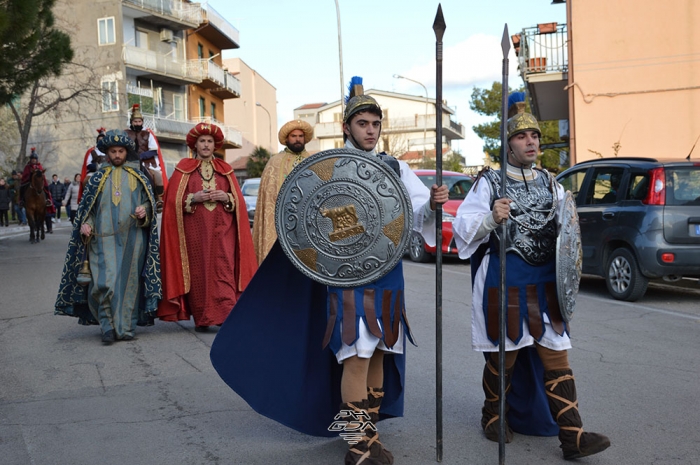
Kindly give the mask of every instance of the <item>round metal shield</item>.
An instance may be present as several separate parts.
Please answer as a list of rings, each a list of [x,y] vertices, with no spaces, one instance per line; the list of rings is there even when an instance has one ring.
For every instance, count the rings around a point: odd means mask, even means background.
[[[572,320],[582,272],[582,259],[581,236],[575,202],[570,191],[567,191],[563,201],[559,233],[556,246],[556,273],[558,300],[562,317],[567,322]]]
[[[306,159],[293,169],[281,186],[276,205],[275,222],[279,242],[290,261],[305,275],[323,284],[341,287],[355,287],[374,282],[389,272],[401,259],[408,244],[413,223],[410,198],[398,175],[378,157],[359,150],[343,148],[321,152]]]

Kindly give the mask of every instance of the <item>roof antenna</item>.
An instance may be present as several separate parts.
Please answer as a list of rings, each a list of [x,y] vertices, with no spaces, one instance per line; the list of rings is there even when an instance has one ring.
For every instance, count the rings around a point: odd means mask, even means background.
[[[686,160],[690,160],[691,155],[694,149],[697,144],[698,140],[700,140],[700,135],[699,135],[694,144],[690,152],[686,158]]]

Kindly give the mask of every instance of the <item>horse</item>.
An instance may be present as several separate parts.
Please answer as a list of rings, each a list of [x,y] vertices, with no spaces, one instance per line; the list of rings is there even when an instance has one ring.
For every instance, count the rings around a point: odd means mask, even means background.
[[[45,230],[44,232],[46,209],[46,196],[44,191],[45,179],[44,170],[34,169],[31,174],[29,185],[25,193],[24,198],[27,220],[30,227],[30,244],[38,243],[45,238]]]

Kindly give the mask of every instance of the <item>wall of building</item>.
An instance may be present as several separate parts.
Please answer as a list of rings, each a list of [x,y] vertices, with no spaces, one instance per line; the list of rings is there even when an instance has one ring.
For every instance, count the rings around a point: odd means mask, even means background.
[[[224,120],[226,125],[234,127],[242,133],[243,144],[240,149],[226,149],[226,160],[230,162],[240,157],[250,155],[259,145],[274,153],[280,151],[280,146],[277,140],[278,129],[276,95],[276,88],[239,58],[224,59],[223,66],[241,81],[241,98],[227,99],[224,103]],[[256,105],[259,102],[267,111]]]
[[[591,0],[584,2],[566,2],[571,11],[574,116],[577,162],[599,156],[615,156],[614,144],[620,144],[617,155],[667,158],[687,156],[700,132],[700,59],[700,30],[696,27],[700,22],[700,3],[693,0],[670,0],[663,2],[611,2],[607,0]],[[694,157],[700,159],[700,150]]]

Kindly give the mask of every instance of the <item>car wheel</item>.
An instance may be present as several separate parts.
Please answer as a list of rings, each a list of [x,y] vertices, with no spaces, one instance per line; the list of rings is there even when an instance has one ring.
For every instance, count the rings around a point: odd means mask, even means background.
[[[411,236],[410,240],[409,249],[409,254],[412,261],[421,263],[428,262],[430,258],[430,254],[425,250],[425,246],[424,241],[421,235],[414,231]]]
[[[606,280],[606,284],[609,292],[616,300],[635,301],[642,297],[646,291],[649,281],[641,272],[633,253],[629,249],[623,248],[618,248],[611,253],[608,262]]]

